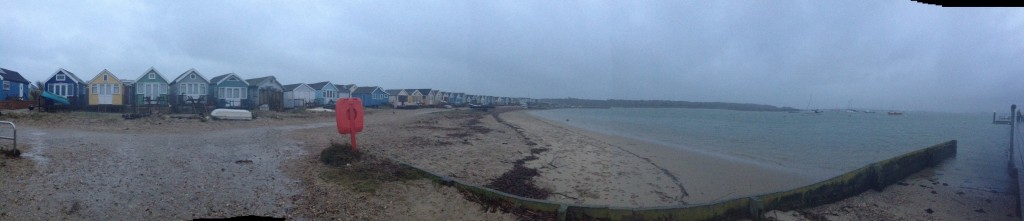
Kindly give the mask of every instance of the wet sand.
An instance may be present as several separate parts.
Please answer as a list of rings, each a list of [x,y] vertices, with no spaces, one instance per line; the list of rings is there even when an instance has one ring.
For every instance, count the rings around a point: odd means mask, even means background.
[[[545,155],[534,165],[544,167],[540,162],[555,162],[559,167],[546,167],[540,179],[551,185],[558,192],[568,192],[578,199],[576,203],[634,207],[645,207],[690,204],[699,204],[785,190],[812,183],[811,178],[792,171],[786,171],[765,166],[688,150],[665,146],[649,142],[587,131],[529,115],[524,112],[510,112],[501,116],[523,127],[529,135],[552,147],[551,154]],[[587,193],[599,193],[600,197],[588,197]]]

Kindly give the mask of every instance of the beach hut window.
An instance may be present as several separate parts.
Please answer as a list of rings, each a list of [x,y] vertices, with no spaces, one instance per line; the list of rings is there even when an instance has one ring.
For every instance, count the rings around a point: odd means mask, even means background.
[[[67,96],[67,85],[65,84],[51,84],[50,86],[49,84],[50,90],[48,90],[52,93],[63,96]]]
[[[206,85],[204,84],[200,84],[200,93],[198,94],[202,95],[206,95],[207,91]]]
[[[216,96],[220,98],[224,98],[225,89],[223,88],[218,88]]]
[[[155,79],[155,73],[149,73],[148,76],[149,79]]]
[[[114,84],[116,85],[113,85],[112,90],[113,92],[111,93],[116,94],[120,94],[120,85]]]
[[[99,94],[98,88],[98,84],[93,84],[92,87],[92,94]]]
[[[194,74],[190,74],[190,78],[193,79],[197,78],[196,77],[196,75]]]
[[[3,90],[8,91],[10,90],[10,82],[8,81],[3,81]]]
[[[64,81],[66,78],[64,74],[59,74],[57,75],[56,76],[56,80],[59,81]]]
[[[107,75],[103,75],[103,81],[108,81],[108,76]]]

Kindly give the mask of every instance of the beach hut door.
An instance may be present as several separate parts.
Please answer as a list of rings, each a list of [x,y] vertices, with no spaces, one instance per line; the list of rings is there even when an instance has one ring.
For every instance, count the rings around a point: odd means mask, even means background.
[[[108,84],[102,84],[100,85],[99,96],[99,103],[101,104],[105,104],[107,105],[112,104],[112,85]]]

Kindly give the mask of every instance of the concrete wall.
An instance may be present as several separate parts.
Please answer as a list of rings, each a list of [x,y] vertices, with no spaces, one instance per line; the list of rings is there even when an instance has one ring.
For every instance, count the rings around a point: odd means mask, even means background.
[[[482,201],[514,208],[518,208],[557,216],[559,220],[708,220],[750,218],[760,217],[765,211],[778,210],[791,210],[810,207],[835,202],[871,189],[879,190],[927,167],[936,165],[942,161],[956,155],[957,143],[953,140],[885,160],[880,161],[827,180],[796,189],[705,204],[647,208],[619,208],[589,205],[572,205],[549,201],[524,198],[438,175],[411,165],[405,164],[420,171],[434,180],[468,192]]]

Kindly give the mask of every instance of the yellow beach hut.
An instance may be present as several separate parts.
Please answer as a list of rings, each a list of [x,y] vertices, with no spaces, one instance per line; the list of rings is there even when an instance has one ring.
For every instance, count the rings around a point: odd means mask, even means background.
[[[89,91],[88,95],[89,101],[89,105],[93,106],[100,105],[108,105],[119,106],[123,105],[122,97],[122,82],[113,74],[105,69],[93,78],[93,79],[88,82],[89,86]]]

